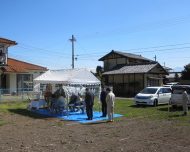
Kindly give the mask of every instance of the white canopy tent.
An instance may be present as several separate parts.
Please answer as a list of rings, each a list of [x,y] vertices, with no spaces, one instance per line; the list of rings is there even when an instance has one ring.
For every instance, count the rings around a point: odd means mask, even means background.
[[[93,89],[95,94],[98,95],[100,91],[100,80],[97,79],[91,72],[86,69],[66,69],[62,70],[50,70],[46,72],[40,76],[34,79],[35,84],[51,84],[54,86],[57,84],[63,84],[64,86],[81,86],[85,87],[89,87]],[[79,92],[79,89],[81,92],[81,88],[80,89],[76,87],[75,88],[74,90],[74,87],[64,87],[68,92],[70,95],[70,92]],[[84,92],[84,89],[82,89],[83,90],[82,92]]]
[[[46,72],[40,76],[34,79],[34,80],[36,83],[49,84],[49,83],[54,84],[74,85],[100,85],[100,80],[97,79],[91,72],[86,69],[67,69],[63,70],[50,70]]]

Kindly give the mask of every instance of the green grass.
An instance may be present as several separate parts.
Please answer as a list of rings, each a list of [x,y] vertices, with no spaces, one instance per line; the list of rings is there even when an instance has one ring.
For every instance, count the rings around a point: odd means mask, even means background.
[[[1,103],[0,106],[0,115],[2,115],[0,119],[0,126],[2,126],[9,123],[9,121],[8,123],[5,119],[4,121],[2,116],[5,114],[9,114],[13,113],[9,111],[17,109],[24,109],[22,110],[26,109],[27,103],[28,102],[9,102],[5,103]]]
[[[16,102],[12,102],[2,103],[0,105],[0,114],[16,114],[23,115],[23,116],[35,118],[39,119],[48,118],[45,116],[39,115],[28,110],[27,111],[28,101],[24,101],[22,102],[14,101]]]
[[[4,122],[6,121],[0,119],[0,126],[2,126],[6,124],[8,122]]]
[[[130,119],[137,118],[147,119],[160,120],[165,120],[163,119],[170,121],[178,121],[182,124],[189,124],[190,126],[190,112],[188,116],[181,116],[183,112],[181,108],[179,108],[175,110],[170,107],[169,112],[168,109],[168,105],[160,105],[156,107],[150,106],[135,106],[133,101],[128,99],[116,99],[115,104],[115,109],[114,107],[115,113],[121,114]],[[99,110],[100,104],[99,105],[97,101],[95,105],[95,110]]]
[[[9,113],[11,109],[26,109],[28,102],[24,101],[25,102],[20,102],[16,101],[14,102],[9,102],[0,104],[0,113]]]
[[[126,99],[117,99],[115,102],[115,113],[121,114],[130,119],[136,118],[149,119],[160,120],[177,121],[181,123],[179,124],[190,124],[190,111],[188,116],[181,116],[183,112],[182,111],[180,108],[174,111],[175,110],[170,109],[170,112],[168,112],[168,105],[160,105],[156,107],[148,106],[135,106],[132,100]],[[6,113],[8,114],[15,113],[35,118],[44,118],[27,110],[27,106],[28,102],[7,102],[9,103],[4,103],[0,104],[0,114]],[[94,109],[95,110],[100,112],[101,106],[96,98]],[[0,125],[5,123],[0,119]]]

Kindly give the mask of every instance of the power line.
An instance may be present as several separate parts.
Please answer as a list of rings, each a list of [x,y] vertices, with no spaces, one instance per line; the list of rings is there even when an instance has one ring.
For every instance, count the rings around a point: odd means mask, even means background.
[[[189,21],[190,15],[190,14],[185,15],[187,16],[175,17],[172,18],[159,21],[146,23],[144,24],[133,26],[130,28],[129,26],[129,32],[125,33],[127,34],[135,32],[141,31],[145,30],[144,31],[150,30],[150,27],[153,26],[158,25],[167,26],[168,24],[170,25],[174,25],[187,21]],[[44,51],[55,52],[53,53],[59,53],[63,51],[64,50],[57,50],[58,51],[56,52],[56,50],[52,50],[42,48],[30,45],[29,45],[22,43],[19,42],[19,44],[23,45],[24,47],[28,47],[39,50]],[[117,29],[114,29],[110,31],[107,31],[108,35],[110,34],[108,33],[113,33],[115,31],[121,30],[121,28]],[[84,36],[84,38],[88,38],[89,39],[86,34],[86,36]],[[139,49],[147,49],[145,48],[136,48]],[[101,33],[102,32],[97,32],[100,33],[99,37],[100,35],[101,37]],[[133,50],[135,49],[131,49],[127,51]],[[97,33],[96,31],[96,35],[97,37]],[[66,54],[69,55],[71,54]],[[83,54],[78,54],[81,55]],[[78,37],[80,37],[79,35]],[[126,30],[126,27],[125,28]]]
[[[180,47],[173,48],[157,49],[160,48],[175,46],[180,46],[190,44],[189,42],[187,43],[183,43],[173,44],[165,45],[155,46],[140,48],[136,48],[125,50],[123,50],[131,53],[141,53],[156,52],[160,52],[169,51],[185,49],[189,49],[190,47],[190,46]],[[25,47],[21,45],[16,46],[20,48],[34,50],[43,52],[43,54],[40,54],[44,56],[44,54],[53,56],[61,58],[59,57],[68,57],[71,55],[63,53],[65,54],[64,55],[60,52],[56,52],[53,50],[45,49],[37,47],[31,46],[30,44],[30,47]],[[107,52],[102,51],[100,52],[95,52],[89,51],[87,52],[91,52],[93,53],[79,54],[75,56],[77,56],[79,60],[92,60],[96,60],[95,58],[97,57],[97,59],[98,61],[98,59],[100,55],[104,55],[105,53],[109,53]],[[145,51],[140,51],[136,52],[133,50],[143,50]],[[148,50],[150,49],[156,49],[154,50]],[[49,59],[49,57],[46,57],[46,59]],[[91,57],[92,57],[94,58],[93,59],[92,59]],[[135,52],[130,52],[133,51]],[[38,49],[40,50],[37,50]],[[146,51],[147,50],[149,51]]]
[[[177,46],[185,45],[190,44],[190,43],[181,43],[177,44],[173,44],[165,45],[155,46],[140,48],[135,48],[124,50],[122,51],[134,53],[139,53],[139,52],[132,52],[130,51],[138,50],[142,50],[155,49],[164,47]],[[87,51],[89,52],[93,52],[95,53],[83,54],[77,54],[80,56],[84,56],[87,55],[85,56],[94,55],[98,55],[105,54],[105,51],[98,52],[92,51]],[[141,54],[142,53],[146,51],[140,51]],[[152,53],[152,50],[151,51]]]
[[[190,46],[186,46],[188,47],[183,47],[171,48],[161,49],[153,50],[145,51],[131,52],[132,53],[141,53],[154,52],[158,52],[169,51],[178,50],[185,49],[189,49],[190,47]],[[99,57],[99,56],[104,54],[104,52],[100,53],[96,53],[86,54],[81,54],[77,55],[79,60],[89,58],[89,55],[93,56],[92,55],[94,56],[92,57]],[[52,55],[56,57],[60,57],[58,58],[62,57],[71,56],[69,55],[63,55],[60,53],[52,54],[47,52],[40,55],[44,56],[44,54],[48,55],[47,54],[52,56]],[[185,43],[181,44],[169,45],[164,45],[167,46],[176,46],[181,45],[188,44],[190,43]],[[157,47],[148,47],[145,49],[154,48],[158,48],[163,47],[165,46],[159,46]],[[20,47],[25,49],[27,48],[24,47]],[[132,49],[135,50],[137,49]],[[131,48],[130,50],[132,50]]]
[[[189,49],[190,47],[189,45],[188,47],[174,48],[162,49],[158,50],[146,51],[132,52],[135,53],[140,53],[151,52],[164,51],[178,50],[183,49]]]
[[[57,55],[55,56],[60,55],[58,56],[62,55],[60,56],[65,57],[71,56],[69,54],[65,54],[64,52],[64,56],[62,53],[58,52],[54,52],[53,50],[51,51],[45,51],[45,52],[42,50],[37,50],[32,48],[20,46],[14,46],[20,48],[27,50],[38,51],[39,53],[39,51],[43,53],[44,56],[44,54],[49,55]],[[25,53],[26,53],[26,52],[25,51]],[[27,51],[27,53],[28,53],[28,52]]]
[[[188,47],[182,47],[174,48],[160,49],[155,50],[145,51],[131,52],[129,53],[143,53],[154,52],[158,52],[171,51],[175,50],[188,49],[190,48],[190,46],[186,46]],[[81,56],[81,58],[88,58],[89,55],[97,56],[97,57],[101,54],[86,54],[86,57],[85,55]],[[123,51],[121,52],[125,52],[127,51]],[[80,57],[80,55],[78,56]]]
[[[154,22],[150,22],[142,24],[134,25],[128,28],[126,26],[121,28],[117,28],[104,32],[97,31],[93,34],[88,34],[84,36],[78,36],[79,38],[84,39],[94,38],[94,35],[96,35],[96,37],[101,37],[110,36],[110,32],[113,36],[114,33],[120,34],[123,34],[125,29],[126,35],[130,35],[128,34],[144,31],[149,31],[156,28],[157,29],[161,27],[165,27],[164,28],[171,26],[175,26],[175,25],[183,23],[187,21],[189,22],[190,16],[190,14],[188,14],[188,15],[180,17],[176,17],[168,19],[158,21]],[[126,29],[128,29],[129,32],[126,32]]]
[[[186,46],[188,47],[181,47],[173,48],[159,49],[147,51],[129,52],[132,53],[142,53],[151,52],[155,52],[159,51],[157,52],[161,51],[159,52],[164,51],[170,51],[180,49],[178,50],[185,49],[189,49],[190,47],[190,46]],[[82,57],[86,58],[85,57],[85,56],[89,57],[89,55],[98,56],[106,53],[102,52],[100,53],[95,53],[83,54],[79,54],[75,55],[81,58]],[[60,52],[56,54],[55,53],[53,54],[55,56],[62,56],[60,57],[71,56],[66,54],[62,55],[61,54]],[[149,47],[145,49],[155,48],[158,48],[163,47],[165,46],[160,46],[156,47]],[[132,50],[138,50],[136,49],[130,49],[128,50],[123,50],[123,52],[126,52]],[[43,51],[44,54],[42,55],[46,54],[53,55],[52,54],[51,53],[47,52],[44,53]],[[165,45],[168,46],[177,46],[177,44],[175,45]],[[19,46],[19,47],[22,48],[27,49],[29,49],[21,46]],[[186,44],[190,44],[190,43],[183,43]],[[181,45],[183,44],[178,44]]]
[[[167,45],[154,46],[142,48],[139,48],[129,49],[126,51],[140,50],[154,49],[158,48],[167,47],[174,46],[185,45],[190,44],[190,43],[187,42],[187,43],[171,44]]]
[[[26,44],[22,43],[17,43],[19,44],[15,46],[27,49],[30,49],[38,51],[43,51],[44,54],[44,50],[46,52],[59,53],[63,51],[64,50],[56,50],[52,49],[52,50],[44,48],[43,48],[36,46]],[[67,53],[67,55],[68,55],[68,54]]]

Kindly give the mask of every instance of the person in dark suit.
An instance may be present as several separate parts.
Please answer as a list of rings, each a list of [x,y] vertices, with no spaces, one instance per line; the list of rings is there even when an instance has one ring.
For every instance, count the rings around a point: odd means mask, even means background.
[[[106,117],[107,113],[107,108],[106,97],[107,93],[104,87],[102,87],[102,90],[100,95],[100,99],[102,106],[102,116],[100,117]]]
[[[94,94],[88,90],[90,89],[88,88],[86,88],[85,98],[86,108],[87,118],[88,116],[87,120],[92,120],[93,118],[93,112],[94,98]]]

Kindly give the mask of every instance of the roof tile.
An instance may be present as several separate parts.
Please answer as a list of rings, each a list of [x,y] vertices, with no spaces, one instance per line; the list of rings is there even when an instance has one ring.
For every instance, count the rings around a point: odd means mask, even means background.
[[[8,39],[2,38],[0,38],[0,43],[12,45],[16,45],[18,44],[14,41]]]
[[[143,56],[130,53],[123,52],[119,51],[112,50],[112,51],[101,58],[100,57],[99,61],[104,61],[106,57],[113,53],[118,54],[125,57],[130,58],[141,60],[147,61],[150,62],[154,62],[154,61],[144,57]]]
[[[29,63],[23,61],[15,60],[17,59],[8,58],[8,66],[1,68],[3,72],[22,73],[24,73],[30,71],[46,71],[49,70],[45,67],[44,67],[37,65]]]
[[[150,71],[152,69],[158,64],[156,63],[157,64],[153,64],[137,65],[133,65],[125,66],[117,70],[110,71],[102,73],[104,74],[102,75],[117,74],[125,74],[129,73],[127,74],[132,73],[146,73]]]

